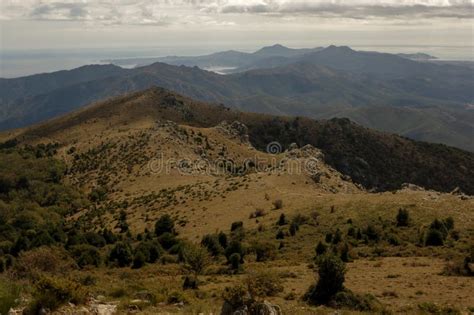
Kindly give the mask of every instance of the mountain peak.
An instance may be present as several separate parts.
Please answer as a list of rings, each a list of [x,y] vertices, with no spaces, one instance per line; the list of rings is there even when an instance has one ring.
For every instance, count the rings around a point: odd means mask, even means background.
[[[339,46],[331,45],[324,49],[325,51],[340,52],[351,52],[349,53],[356,52],[348,46]]]
[[[255,54],[275,54],[283,52],[281,51],[285,52],[292,49],[287,47],[280,44],[276,44],[271,46],[266,46],[255,52]]]

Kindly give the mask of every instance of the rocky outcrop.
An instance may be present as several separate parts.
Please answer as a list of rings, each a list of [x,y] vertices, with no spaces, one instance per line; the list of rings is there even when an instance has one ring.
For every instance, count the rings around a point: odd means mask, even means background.
[[[248,127],[244,124],[238,121],[235,121],[231,123],[226,122],[228,121],[223,121],[218,125],[216,127],[217,130],[233,139],[237,139],[241,142],[246,144],[250,144],[249,139],[248,131]]]

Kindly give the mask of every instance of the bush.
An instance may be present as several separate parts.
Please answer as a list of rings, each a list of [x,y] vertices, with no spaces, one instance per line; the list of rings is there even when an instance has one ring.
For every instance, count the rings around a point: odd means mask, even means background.
[[[162,255],[164,251],[162,247],[158,241],[154,240],[147,240],[145,241],[141,241],[135,249],[135,255],[139,252],[140,252],[144,255],[145,259],[145,261],[149,263],[153,263],[157,261]]]
[[[184,249],[183,254],[186,267],[196,275],[202,274],[211,263],[209,255],[206,249],[202,247],[196,246],[192,244],[188,244]]]
[[[198,282],[196,278],[197,277],[191,276],[186,276],[183,283],[183,290],[191,289],[194,290],[198,288]]]
[[[364,312],[377,311],[381,312],[382,307],[375,297],[369,294],[363,295],[354,294],[352,291],[345,289],[335,294],[334,298],[329,303],[331,307],[336,308],[346,308],[351,310]]]
[[[270,296],[274,296],[279,293],[283,291],[283,287],[281,279],[279,278],[277,274],[270,272],[258,272],[254,273],[251,273],[246,277],[245,282],[249,293],[253,300],[259,300]]]
[[[280,199],[278,199],[274,201],[273,204],[275,210],[277,210],[282,209],[283,205],[283,201]]]
[[[262,262],[275,259],[276,255],[276,249],[273,243],[269,242],[260,241],[256,243],[252,246],[252,250],[255,252],[256,256],[256,261],[258,262]]]
[[[220,231],[222,232],[219,232],[218,236],[219,244],[223,247],[221,248],[226,249],[228,244],[227,236],[224,232]]]
[[[299,225],[295,222],[293,221],[290,226],[289,231],[289,232],[291,236],[295,236],[296,233],[299,229]]]
[[[401,208],[400,208],[396,217],[397,225],[397,227],[407,227],[409,224],[409,214],[408,210]]]
[[[168,214],[164,214],[166,215],[161,216],[155,224],[155,233],[158,237],[166,233],[175,234],[174,221]]]
[[[27,309],[27,314],[39,314],[41,309],[46,309],[53,311],[63,304],[70,302],[74,304],[81,304],[86,301],[87,291],[78,283],[73,282],[66,279],[54,278],[42,276],[34,285],[33,299]]]
[[[201,246],[202,245],[207,248],[207,249],[212,256],[218,256],[224,252],[224,250],[219,241],[218,235],[209,235],[209,234],[204,236],[201,242]],[[224,241],[227,242],[227,240]]]
[[[277,223],[278,226],[282,226],[287,224],[288,223],[286,219],[286,217],[284,213],[282,213],[279,218],[278,222]]]
[[[9,310],[14,307],[18,305],[20,296],[20,288],[12,283],[6,282],[6,280],[0,280],[0,314],[8,314]]]
[[[44,247],[40,247],[20,254],[14,267],[16,274],[21,277],[35,277],[39,274],[49,273],[52,274],[64,274],[68,273],[75,268],[75,263],[68,253],[62,249],[58,248]]]
[[[99,247],[100,248],[105,246],[107,242],[103,236],[97,233],[93,232],[88,232],[84,234],[84,237],[89,244],[95,247]]]
[[[236,240],[232,240],[229,244],[225,251],[225,255],[229,262],[230,262],[230,256],[235,253],[239,254],[240,259],[240,263],[243,263],[244,253],[245,255],[244,250],[242,245],[241,242],[240,242]]]
[[[139,269],[145,265],[147,258],[143,252],[141,251],[137,251],[134,256],[132,265],[132,269]]]
[[[436,229],[430,228],[427,232],[425,238],[425,246],[442,246],[444,243],[444,238],[442,232]]]
[[[285,234],[283,230],[281,229],[279,229],[276,235],[276,239],[283,239],[285,238]]]
[[[89,245],[77,245],[70,248],[70,250],[78,265],[81,268],[87,265],[92,265],[98,267],[101,263],[102,259],[99,250],[93,246]]]
[[[454,219],[451,217],[449,217],[444,220],[444,224],[447,230],[449,231],[453,229],[454,229]]]
[[[401,242],[397,235],[392,233],[389,233],[386,238],[389,244],[395,246],[397,246],[401,244]]]
[[[377,228],[372,225],[369,224],[365,230],[364,233],[367,237],[370,240],[374,241],[378,241],[380,238],[380,232]]]
[[[340,242],[342,241],[342,237],[341,232],[339,229],[337,229],[332,239],[332,243],[336,245]]]
[[[345,265],[339,257],[331,255],[325,255],[318,262],[318,268],[319,280],[315,286],[311,286],[305,296],[305,298],[309,303],[317,305],[323,304],[327,305],[334,296],[343,289],[343,285],[345,278]]]
[[[316,247],[315,249],[317,256],[320,256],[326,253],[327,247],[325,244],[320,241],[319,242]]]
[[[122,267],[129,266],[133,259],[132,252],[131,248],[129,244],[125,242],[117,242],[111,251],[109,255],[109,262],[111,262],[116,264],[120,267]]]
[[[165,250],[169,250],[173,247],[177,245],[179,242],[179,241],[174,234],[166,232],[166,233],[161,234],[158,238],[158,240],[161,245]]]
[[[441,234],[444,242],[448,234],[448,230],[444,222],[437,219],[435,219],[431,224],[429,228],[430,229],[439,231]]]
[[[350,260],[350,256],[349,251],[350,251],[349,247],[347,243],[345,243],[341,246],[340,253],[340,257],[343,262],[349,262]]]
[[[241,258],[240,254],[236,253],[234,253],[230,255],[229,259],[228,259],[232,269],[235,270],[239,270],[241,265],[242,258]]]
[[[231,232],[233,232],[239,229],[242,229],[243,227],[243,222],[241,221],[236,221],[238,222],[233,222],[231,225]]]

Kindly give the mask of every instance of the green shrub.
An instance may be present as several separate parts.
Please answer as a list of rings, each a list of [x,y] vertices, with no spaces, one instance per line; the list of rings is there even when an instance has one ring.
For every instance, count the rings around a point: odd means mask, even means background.
[[[444,243],[444,238],[442,232],[437,229],[431,228],[426,232],[425,239],[425,246],[442,246]]]
[[[218,237],[219,244],[221,245],[223,249],[226,249],[228,244],[227,236],[224,232],[220,231],[222,232],[219,232]]]
[[[131,248],[129,244],[125,242],[117,242],[113,248],[112,249],[109,255],[109,262],[116,264],[120,267],[122,267],[129,266],[133,259],[132,252]]]
[[[278,222],[277,220],[277,225],[282,226],[287,224],[288,223],[286,219],[286,217],[284,213],[283,212],[280,216]]]
[[[342,291],[345,278],[345,265],[339,257],[331,255],[326,255],[318,260],[318,269],[319,279],[316,285],[310,287],[304,298],[310,303],[317,305],[324,304],[328,304],[333,297],[339,292]]]
[[[20,298],[20,288],[16,285],[12,283],[8,282],[2,278],[0,280],[0,314],[7,314],[10,309],[18,305]]]
[[[375,297],[369,294],[363,295],[356,294],[349,290],[345,289],[335,294],[335,295],[329,303],[332,308],[344,308],[356,311],[366,312],[381,311],[382,307]]]
[[[162,216],[161,216],[155,224],[155,233],[158,237],[166,233],[173,234],[175,234],[174,220],[172,219],[170,215],[166,214]]]
[[[66,279],[55,278],[42,276],[41,278],[34,283],[33,299],[27,309],[27,314],[39,314],[41,309],[46,309],[53,311],[62,305],[69,302],[76,304],[81,304],[86,301],[87,291],[78,283],[73,282]]]
[[[386,238],[388,243],[391,245],[396,246],[400,245],[401,243],[401,242],[397,235],[392,233],[389,233]]]
[[[270,242],[260,241],[253,243],[252,250],[255,252],[256,256],[256,261],[258,262],[262,262],[275,259],[276,255],[276,249],[274,244]]]
[[[315,249],[317,257],[318,256],[320,256],[326,253],[327,247],[323,242],[319,241]]]
[[[236,221],[238,222],[233,222],[231,225],[231,232],[233,232],[239,229],[242,229],[243,227],[243,222],[241,221]]]
[[[338,229],[337,229],[332,239],[332,243],[336,245],[340,242],[342,241],[342,235],[340,230]]]
[[[211,263],[209,255],[206,249],[202,247],[193,244],[189,244],[184,247],[183,255],[185,264],[187,269],[188,269],[196,275],[202,274],[208,267]]]
[[[233,270],[239,270],[241,265],[242,258],[241,258],[240,254],[236,253],[232,253],[229,258],[228,260],[229,260],[230,265]]]
[[[262,272],[255,272],[251,273],[246,277],[245,282],[248,291],[253,300],[259,300],[268,297],[274,296],[279,293],[283,291],[282,281],[278,275],[269,271],[264,271]]]
[[[396,217],[397,225],[399,227],[407,227],[409,224],[409,214],[408,210],[404,209],[405,208],[400,208]]]
[[[207,248],[207,249],[212,256],[218,256],[224,252],[224,250],[219,241],[218,235],[211,235],[209,234],[204,236],[201,242],[202,245]]]
[[[299,225],[295,222],[293,221],[290,226],[289,231],[289,232],[291,236],[295,236],[296,233],[299,229]]]
[[[278,210],[283,208],[283,201],[280,199],[278,199],[274,201],[273,204],[275,210]]]
[[[194,290],[198,288],[198,282],[196,277],[192,276],[186,276],[183,283],[183,290],[191,289]]]
[[[169,250],[173,247],[177,245],[179,242],[179,241],[174,234],[166,232],[166,233],[161,234],[158,238],[158,240],[160,244],[165,250]]]
[[[144,266],[146,262],[147,258],[143,252],[141,251],[136,251],[133,258],[132,269],[138,269]]]
[[[364,232],[368,239],[374,241],[378,241],[380,238],[380,231],[374,226],[369,224],[366,228]]]
[[[87,265],[92,265],[97,267],[100,266],[102,259],[99,251],[96,247],[89,245],[77,245],[70,248],[70,250],[78,265],[81,268]]]
[[[240,241],[234,240],[232,240],[229,244],[225,251],[225,255],[229,262],[230,262],[230,256],[235,253],[239,254],[240,259],[240,263],[243,263],[244,256],[245,254],[244,249]]]

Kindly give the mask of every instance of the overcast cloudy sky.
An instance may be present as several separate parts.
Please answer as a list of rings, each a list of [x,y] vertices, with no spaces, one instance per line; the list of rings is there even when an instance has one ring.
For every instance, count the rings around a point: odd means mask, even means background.
[[[151,0],[145,1],[123,0],[0,0],[1,48],[5,50],[41,48],[114,47],[130,47],[210,45],[236,47],[249,47],[279,42],[292,46],[315,46],[328,44],[371,45],[450,45],[472,46],[473,42],[473,0],[295,0]]]

